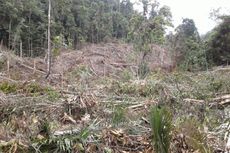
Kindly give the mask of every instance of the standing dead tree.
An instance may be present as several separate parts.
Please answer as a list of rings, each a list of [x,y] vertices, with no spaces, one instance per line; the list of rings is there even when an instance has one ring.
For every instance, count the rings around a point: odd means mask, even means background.
[[[50,74],[51,70],[51,42],[50,33],[51,19],[51,0],[47,1],[49,2],[48,15],[48,44],[47,59],[47,73],[46,78],[48,78]]]

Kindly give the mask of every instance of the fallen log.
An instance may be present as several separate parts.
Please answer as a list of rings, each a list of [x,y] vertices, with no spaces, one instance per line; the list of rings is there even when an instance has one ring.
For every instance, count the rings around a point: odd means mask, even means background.
[[[230,105],[230,95],[228,94],[226,95],[221,96],[214,98],[210,99],[209,102],[209,107],[212,108],[217,106],[223,108],[225,106]],[[187,98],[183,100],[184,102],[195,103],[203,103],[207,102],[204,100],[200,100]]]
[[[82,131],[81,130],[77,128],[75,129],[60,131],[55,131],[53,134],[53,136],[61,136],[74,134],[78,134]]]
[[[230,95],[223,95],[225,96],[221,96],[216,98],[211,99],[214,101],[218,101],[226,99],[230,99]]]

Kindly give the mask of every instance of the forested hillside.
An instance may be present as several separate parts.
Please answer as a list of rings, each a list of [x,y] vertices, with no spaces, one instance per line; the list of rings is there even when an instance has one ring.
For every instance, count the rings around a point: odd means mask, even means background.
[[[229,78],[230,72],[230,15],[216,12],[210,12],[217,23],[216,27],[207,33],[201,36],[194,20],[184,17],[178,26],[173,25],[173,18],[170,7],[153,0],[8,0],[0,0],[0,153],[84,153],[222,153],[230,151],[230,82]],[[140,7],[137,11],[134,6]]]
[[[52,29],[52,38],[54,45],[64,45],[76,48],[82,43],[86,42],[97,43],[104,41],[104,42],[114,38],[119,39],[123,39],[131,41],[135,32],[138,30],[145,30],[138,28],[143,24],[150,29],[144,29],[146,30],[153,32],[153,29],[157,35],[153,41],[162,42],[165,25],[170,24],[170,8],[164,7],[157,9],[157,4],[152,4],[152,11],[149,19],[146,18],[147,10],[142,15],[133,9],[133,4],[128,0],[127,1],[109,0],[57,0],[52,2],[52,21],[51,25]],[[24,0],[20,1],[2,1],[0,12],[1,18],[0,22],[1,28],[1,39],[4,45],[14,50],[18,53],[20,47],[20,43],[22,43],[22,48],[25,56],[36,56],[44,53],[47,45],[47,27],[48,1],[42,0]]]

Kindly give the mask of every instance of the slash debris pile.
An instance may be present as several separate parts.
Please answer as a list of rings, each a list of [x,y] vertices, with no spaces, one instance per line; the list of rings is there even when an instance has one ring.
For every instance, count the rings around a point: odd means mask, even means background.
[[[141,80],[137,77],[135,72],[131,67],[125,66],[123,60],[118,64],[124,66],[115,73],[100,73],[105,70],[100,65],[96,65],[100,55],[96,56],[89,53],[91,52],[72,52],[59,55],[53,70],[56,74],[66,68],[59,77],[52,75],[48,85],[46,80],[42,79],[43,74],[42,65],[37,65],[36,69],[40,69],[33,74],[32,65],[26,64],[30,68],[20,65],[13,65],[9,75],[7,70],[3,70],[0,76],[5,79],[0,79],[0,152],[9,152],[13,153],[20,152],[35,152],[39,153],[48,152],[56,152],[117,153],[157,153],[157,148],[154,146],[164,144],[164,141],[156,143],[156,140],[167,140],[163,138],[156,138],[157,133],[157,129],[164,131],[164,123],[156,119],[163,118],[152,115],[151,108],[166,108],[170,111],[171,117],[170,127],[170,130],[167,136],[171,142],[168,151],[174,153],[202,153],[223,152],[230,147],[229,127],[230,101],[230,82],[229,78],[230,72],[227,68],[219,68],[206,72],[198,72],[194,73],[184,72],[165,73],[160,71],[148,75],[145,79]],[[104,63],[118,63],[107,57]],[[85,57],[73,60],[73,54]],[[96,47],[99,51],[106,48],[101,46]],[[25,70],[18,73],[15,68],[22,70],[22,66]],[[111,71],[108,66],[105,71]],[[27,74],[21,80],[23,73]],[[59,59],[61,55],[64,59]],[[156,122],[152,122],[153,117]],[[29,61],[23,61],[24,64]],[[115,47],[110,44],[111,48]],[[118,50],[115,54],[119,54]],[[91,61],[86,63],[83,61]],[[163,128],[159,128],[153,124]]]

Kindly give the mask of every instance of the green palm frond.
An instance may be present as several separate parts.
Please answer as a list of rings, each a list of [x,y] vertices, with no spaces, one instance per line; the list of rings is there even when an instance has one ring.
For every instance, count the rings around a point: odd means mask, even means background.
[[[152,132],[153,138],[153,142],[155,150],[158,153],[167,153],[169,152],[171,136],[170,135],[171,130],[172,126],[172,119],[170,111],[167,108],[163,107],[161,108],[156,106],[151,109],[151,113],[150,120]]]

